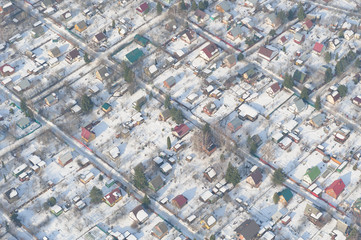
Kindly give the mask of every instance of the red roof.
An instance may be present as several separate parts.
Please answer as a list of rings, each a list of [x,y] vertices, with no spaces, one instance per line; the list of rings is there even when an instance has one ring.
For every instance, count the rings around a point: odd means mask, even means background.
[[[341,194],[345,187],[345,185],[343,181],[341,180],[343,179],[337,179],[339,180],[335,180],[330,186],[325,189],[327,192],[327,190],[331,190],[332,189],[336,196],[336,198]]]
[[[279,86],[278,82],[275,83],[270,86],[271,90],[272,88],[273,93],[275,93],[279,91],[280,89],[280,84]]]
[[[273,52],[273,51],[267,48],[262,46],[261,48],[260,46],[259,53],[260,54],[269,58],[272,56]]]
[[[319,53],[321,53],[323,49],[324,45],[320,43],[316,42],[314,46],[313,50]]]
[[[81,137],[88,140],[93,132],[83,127],[82,126],[82,130]]]
[[[175,197],[172,201],[175,201],[180,208],[181,208],[187,203],[188,199],[182,195],[179,195]]]
[[[280,39],[282,43],[285,43],[287,40],[288,39],[284,36],[283,35]]]
[[[213,43],[211,43],[203,49],[201,50],[208,56],[206,57],[210,58],[215,55],[215,52],[216,54],[218,49],[217,46]]]
[[[179,125],[175,127],[174,126],[173,132],[174,132],[180,137],[182,137],[187,134],[190,130],[190,128],[185,124],[181,124]]]
[[[310,20],[305,21],[304,23],[307,27],[309,29],[313,26],[313,22]]]
[[[4,65],[0,67],[0,71],[1,75],[6,76],[8,76],[14,73],[15,72],[15,68],[12,67],[8,64],[4,64]]]
[[[104,198],[110,205],[113,205],[118,199],[122,197],[121,192],[119,188],[117,188],[115,189],[106,195],[105,194]]]
[[[145,12],[149,7],[148,3],[144,2],[146,3],[142,3],[136,10],[140,12],[141,13]]]
[[[358,96],[357,96],[352,99],[352,100],[358,103],[359,104],[361,104],[361,98]]]

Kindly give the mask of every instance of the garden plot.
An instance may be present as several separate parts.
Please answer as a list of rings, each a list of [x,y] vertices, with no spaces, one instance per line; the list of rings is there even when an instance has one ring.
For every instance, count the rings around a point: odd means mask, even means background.
[[[156,51],[156,47],[153,45],[149,43],[145,46],[147,47],[143,47],[139,45],[133,41],[129,44],[128,44],[122,49],[114,55],[113,56],[114,59],[119,62],[126,61],[127,61],[126,55],[132,51],[138,48],[139,50],[143,52],[143,56],[147,56],[152,54]],[[139,59],[138,60],[139,62]]]
[[[331,135],[324,143],[321,144],[326,148],[326,150],[331,156],[336,155],[338,160],[346,159],[352,155],[351,151],[352,152],[361,147],[361,144],[359,140],[360,138],[360,134],[355,131],[351,132],[349,137],[343,144],[339,143],[334,140],[335,138],[334,136],[336,133],[338,129],[334,132],[334,135]]]
[[[190,44],[187,43],[180,38],[180,36],[175,39],[175,41],[170,41],[166,46],[166,50],[170,52],[171,54],[176,55],[177,55],[177,52],[180,51],[184,54],[187,54],[198,48],[200,46],[205,43],[205,39],[204,39],[200,36],[198,34],[196,40]],[[181,54],[178,54],[179,57],[182,57]]]

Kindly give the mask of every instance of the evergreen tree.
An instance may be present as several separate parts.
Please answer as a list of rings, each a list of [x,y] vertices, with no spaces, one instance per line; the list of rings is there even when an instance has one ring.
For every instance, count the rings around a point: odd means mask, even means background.
[[[23,98],[22,97],[20,104],[20,108],[23,112],[27,112],[28,108],[26,102],[27,101]]]
[[[327,68],[326,70],[324,79],[326,83],[331,81],[332,77],[333,79],[332,69],[331,68]]]
[[[157,12],[157,14],[160,15],[161,15],[161,14],[163,10],[163,8],[161,4],[159,3],[161,2],[157,2],[157,8],[156,6]]]
[[[80,106],[82,110],[84,113],[88,113],[92,110],[93,106],[93,103],[89,97],[85,94],[83,94],[81,98]]]
[[[244,59],[244,55],[241,53],[240,52],[237,56],[237,61],[240,61]]]
[[[57,203],[56,198],[52,197],[50,197],[47,202],[50,207],[51,205],[51,207],[55,205]]]
[[[133,170],[135,170],[135,173],[133,178],[134,186],[139,189],[142,190],[143,190],[148,186],[148,182],[146,177],[144,173],[141,168],[137,167]]]
[[[205,3],[202,1],[200,1],[198,6],[200,10],[204,11],[206,8]]]
[[[145,195],[142,200],[142,205],[146,208],[148,208],[151,202],[150,201],[149,197],[146,195]]]
[[[84,61],[86,64],[90,63],[90,60],[87,52],[86,54],[85,52],[84,57]]]
[[[176,108],[171,108],[170,111],[171,116],[173,121],[174,121],[178,124],[184,123],[183,122],[183,117],[184,119],[182,111]]]
[[[304,100],[305,101],[307,101],[309,97],[309,93],[307,88],[305,87],[304,86],[301,92],[300,98]]]
[[[91,190],[90,193],[91,204],[92,203],[97,204],[102,202],[103,196],[102,190],[94,186]]]
[[[272,177],[272,182],[276,185],[282,185],[285,180],[285,175],[282,169],[280,168],[279,168],[275,170]]]
[[[226,175],[225,178],[227,182],[231,183],[235,186],[236,185],[240,182],[241,178],[237,168],[235,167],[230,163],[229,162],[228,167],[226,171]]]
[[[165,98],[164,105],[165,108],[170,109],[171,109],[170,95],[168,93]]]
[[[277,192],[275,194],[274,192],[273,198],[273,202],[276,204],[278,204],[279,200],[279,196]]]
[[[316,110],[320,110],[321,109],[321,105],[320,96],[318,96],[316,97],[315,108]]]
[[[186,5],[184,1],[185,0],[181,0],[181,2],[179,4],[180,9],[182,10],[186,10]]]
[[[345,97],[347,93],[347,89],[348,90],[346,86],[344,85],[339,85],[337,90],[339,93],[341,97]]]
[[[273,28],[271,31],[270,29],[269,35],[273,37],[276,35],[276,32]]]
[[[167,149],[171,149],[171,141],[169,135],[167,138]]]
[[[324,59],[326,63],[329,63],[331,59],[331,53],[330,52],[326,52],[324,56]]]
[[[10,114],[14,114],[14,109],[12,108],[10,108],[9,112]]]
[[[294,85],[294,81],[292,77],[290,77],[292,76],[286,73],[284,77],[283,76],[284,81],[283,85],[285,85],[283,86],[289,89],[292,89]]]
[[[18,227],[21,227],[22,226],[21,222],[18,217],[18,214],[16,213],[12,213],[10,217],[11,221]]]
[[[210,236],[210,240],[216,240],[216,238],[214,234],[213,234]]]
[[[300,21],[303,21],[306,17],[306,13],[305,15],[304,9],[301,3],[299,3],[298,6],[298,11],[297,16]]]
[[[114,30],[115,26],[115,20],[112,20],[112,27]]]
[[[191,2],[191,9],[194,11],[198,8],[197,3],[193,0]]]

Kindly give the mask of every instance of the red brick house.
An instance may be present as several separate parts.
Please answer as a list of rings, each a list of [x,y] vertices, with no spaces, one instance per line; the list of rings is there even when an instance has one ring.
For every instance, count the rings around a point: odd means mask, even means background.
[[[345,185],[341,178],[337,180],[335,180],[330,186],[325,189],[325,192],[330,196],[336,199],[338,198],[341,193],[342,193],[345,188]]]
[[[175,206],[180,209],[186,205],[188,201],[188,199],[182,195],[180,195],[176,196],[174,199],[173,197],[172,204]]]
[[[172,133],[175,136],[180,139],[182,138],[189,133],[190,129],[186,124],[181,124],[173,128]]]

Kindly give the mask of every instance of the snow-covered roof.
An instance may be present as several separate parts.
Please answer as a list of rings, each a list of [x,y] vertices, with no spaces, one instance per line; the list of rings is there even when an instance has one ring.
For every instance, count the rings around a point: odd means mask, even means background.
[[[115,146],[115,147],[112,148],[109,152],[112,158],[117,158],[120,154],[119,148]]]
[[[160,167],[162,171],[166,173],[172,170],[172,166],[167,162],[163,164],[160,166]]]

